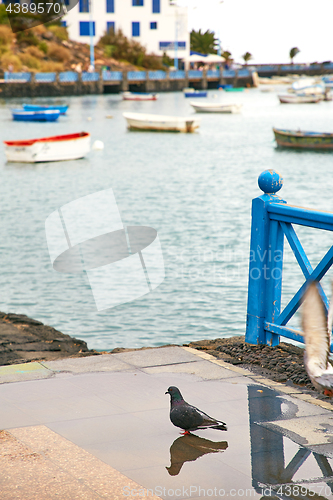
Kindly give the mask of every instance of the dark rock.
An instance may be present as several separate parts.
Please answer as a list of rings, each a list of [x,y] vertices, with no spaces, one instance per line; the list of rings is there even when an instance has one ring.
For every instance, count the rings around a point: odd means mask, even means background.
[[[6,365],[31,361],[50,360],[58,359],[66,357],[74,357],[92,355],[98,355],[96,351],[88,349],[86,342],[66,335],[49,326],[45,325],[41,322],[20,314],[6,314],[0,312],[0,365]]]

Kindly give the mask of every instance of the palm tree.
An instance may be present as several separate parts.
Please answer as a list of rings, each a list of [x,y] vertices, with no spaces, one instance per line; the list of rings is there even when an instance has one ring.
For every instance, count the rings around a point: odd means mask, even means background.
[[[251,53],[250,52],[246,52],[242,57],[245,63],[246,66],[248,62],[248,61],[252,59],[253,58]]]
[[[192,30],[190,34],[190,45],[191,51],[198,52],[204,54],[208,54],[217,53],[216,46],[218,41],[215,37],[215,33],[208,30],[203,33],[200,28],[199,31]]]
[[[221,55],[225,60],[225,66],[229,67],[232,61],[231,54],[229,51],[224,51]]]
[[[293,47],[290,51],[289,55],[291,62],[292,65],[294,61],[293,62],[294,57],[301,51],[297,48],[299,47]]]

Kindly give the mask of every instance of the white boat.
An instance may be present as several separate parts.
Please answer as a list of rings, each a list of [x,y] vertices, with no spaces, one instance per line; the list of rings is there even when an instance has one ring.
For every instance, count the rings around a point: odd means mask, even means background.
[[[211,103],[198,103],[190,102],[191,106],[195,109],[196,112],[213,113],[237,113],[241,112],[242,104],[233,104]]]
[[[146,101],[157,100],[158,96],[157,94],[149,93],[141,93],[127,92],[123,92],[122,96],[123,100],[140,101]]]
[[[322,96],[320,95],[302,94],[287,94],[283,95],[278,95],[281,104],[282,103],[298,104],[305,103],[317,103],[321,101],[322,100]]]
[[[90,150],[90,134],[86,132],[34,139],[11,141],[4,141],[5,147],[5,152],[8,162],[23,162],[30,163],[56,161],[71,160],[84,157]]]
[[[177,132],[193,132],[200,126],[200,119],[193,117],[181,117],[157,115],[152,114],[134,113],[123,113],[124,118],[127,120],[128,129],[133,130],[158,131]]]

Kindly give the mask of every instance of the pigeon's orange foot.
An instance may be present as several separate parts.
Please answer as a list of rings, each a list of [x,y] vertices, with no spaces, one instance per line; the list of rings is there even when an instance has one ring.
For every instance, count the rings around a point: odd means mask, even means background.
[[[183,435],[188,435],[191,433],[189,431],[185,431],[179,434]]]
[[[331,397],[333,397],[333,390],[331,390],[325,389],[324,391],[324,395]]]

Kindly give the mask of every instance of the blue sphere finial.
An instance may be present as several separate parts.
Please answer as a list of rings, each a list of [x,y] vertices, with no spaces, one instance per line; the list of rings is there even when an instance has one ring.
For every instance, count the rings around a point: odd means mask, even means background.
[[[282,187],[283,183],[283,179],[279,172],[269,169],[264,171],[259,175],[258,182],[259,188],[266,194],[274,194],[279,191]]]

